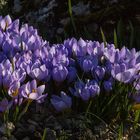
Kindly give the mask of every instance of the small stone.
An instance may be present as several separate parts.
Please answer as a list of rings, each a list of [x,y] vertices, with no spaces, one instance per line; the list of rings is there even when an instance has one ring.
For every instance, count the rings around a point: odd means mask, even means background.
[[[13,123],[11,122],[7,122],[7,124],[3,124],[0,128],[0,133],[5,134],[7,133],[7,128],[9,131],[10,132],[14,131],[15,127]]]
[[[64,29],[62,28],[58,28],[57,31],[58,34],[62,34],[64,31]]]
[[[20,0],[14,0],[14,4],[13,11],[16,13],[20,12],[22,8],[22,6]]]
[[[72,9],[72,10],[75,14],[76,15],[86,15],[90,13],[89,8],[89,3],[85,5],[83,2],[79,2],[78,4],[73,6]]]
[[[69,23],[70,23],[70,18],[68,17],[69,18],[62,19],[60,22],[61,24],[65,26],[66,25]]]
[[[11,122],[8,122],[7,125],[7,130],[8,128],[11,132],[15,129],[15,125]]]

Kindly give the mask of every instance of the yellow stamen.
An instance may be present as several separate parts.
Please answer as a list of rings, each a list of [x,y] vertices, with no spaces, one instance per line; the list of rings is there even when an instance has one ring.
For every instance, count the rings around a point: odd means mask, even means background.
[[[36,89],[32,89],[32,93],[36,93],[37,92]]]
[[[18,95],[18,89],[17,89],[12,93],[12,97],[13,95],[14,97]]]

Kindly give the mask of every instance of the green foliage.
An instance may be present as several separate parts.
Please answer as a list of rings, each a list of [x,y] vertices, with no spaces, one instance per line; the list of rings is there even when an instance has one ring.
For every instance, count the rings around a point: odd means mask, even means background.
[[[102,39],[104,43],[104,45],[105,47],[107,42],[103,31],[102,28],[100,28]]]
[[[47,129],[45,127],[43,134],[43,135],[41,140],[45,140],[46,139]]]

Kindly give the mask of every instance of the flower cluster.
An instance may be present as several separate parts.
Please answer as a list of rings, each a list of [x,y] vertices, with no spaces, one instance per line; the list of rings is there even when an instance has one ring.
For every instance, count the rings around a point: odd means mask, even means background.
[[[115,48],[114,44],[108,44],[104,47],[104,43],[99,43],[98,41],[94,41],[84,40],[81,37],[78,41],[74,38],[65,40],[63,44],[55,44],[51,45],[46,41],[41,38],[38,34],[37,30],[32,27],[25,24],[20,27],[19,20],[12,21],[8,14],[5,18],[0,17],[0,85],[1,89],[5,94],[7,93],[11,97],[13,102],[11,106],[15,104],[21,105],[23,101],[28,100],[34,100],[38,102],[38,103],[42,103],[47,96],[46,92],[50,94],[51,98],[51,102],[54,107],[59,111],[66,108],[70,108],[72,104],[72,96],[75,96],[85,101],[98,95],[102,92],[110,92],[113,88],[115,80],[125,83],[132,83],[137,92],[140,92],[140,79],[139,81],[140,73],[139,75],[140,67],[140,52],[138,52],[134,49],[130,50],[124,46],[121,50]],[[0,102],[1,106],[9,106],[7,101],[5,99]],[[51,89],[46,85],[52,85]],[[58,91],[61,92],[61,98],[59,95]],[[3,95],[6,97],[8,95]]]

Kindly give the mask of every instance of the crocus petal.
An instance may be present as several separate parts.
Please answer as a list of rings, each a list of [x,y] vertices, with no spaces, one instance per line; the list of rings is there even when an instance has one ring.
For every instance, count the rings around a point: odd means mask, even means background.
[[[37,92],[39,95],[43,95],[41,94],[43,93],[45,89],[45,85],[42,85],[37,88]]]
[[[28,97],[30,99],[35,100],[39,97],[38,93],[34,92],[32,93],[30,93]]]
[[[134,75],[135,73],[135,69],[130,69],[124,72],[120,73],[119,72],[116,76],[116,79],[119,81],[126,83],[128,83]]]
[[[67,96],[65,92],[61,92],[61,96],[63,101],[66,103],[69,108],[71,107],[72,103],[71,97],[68,96],[68,94]]]
[[[30,84],[31,90],[36,90],[37,86],[37,84],[36,80],[32,80]]]

